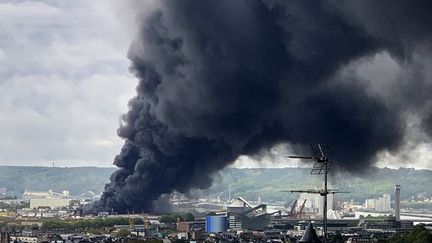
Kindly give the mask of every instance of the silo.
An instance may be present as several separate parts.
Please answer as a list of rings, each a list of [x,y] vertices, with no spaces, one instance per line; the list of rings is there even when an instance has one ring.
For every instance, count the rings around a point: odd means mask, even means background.
[[[395,188],[395,216],[397,221],[400,221],[400,191],[401,187],[400,185],[396,185]]]
[[[221,232],[222,233],[227,231],[228,227],[228,217],[226,216],[222,216],[214,215],[216,216],[211,215],[213,216],[207,216],[205,221],[206,231],[208,233],[217,233]]]

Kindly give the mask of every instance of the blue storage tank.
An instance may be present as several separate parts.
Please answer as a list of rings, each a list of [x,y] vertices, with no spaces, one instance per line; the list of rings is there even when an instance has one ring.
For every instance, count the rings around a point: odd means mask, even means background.
[[[226,216],[207,216],[205,221],[206,231],[208,233],[212,233],[227,232],[228,226],[229,226],[228,221],[228,217]]]

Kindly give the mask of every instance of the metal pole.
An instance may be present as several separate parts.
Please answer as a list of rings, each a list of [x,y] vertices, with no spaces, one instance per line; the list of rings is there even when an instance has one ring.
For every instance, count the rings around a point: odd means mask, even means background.
[[[327,176],[328,170],[327,166],[327,162],[326,160],[325,165],[324,188],[324,203],[323,214],[323,218],[324,236],[324,243],[326,243],[327,237],[327,197],[328,193],[327,184]]]

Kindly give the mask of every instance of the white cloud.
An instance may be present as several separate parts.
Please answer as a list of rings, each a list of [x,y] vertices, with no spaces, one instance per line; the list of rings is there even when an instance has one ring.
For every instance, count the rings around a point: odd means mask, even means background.
[[[136,79],[130,75],[128,70],[129,62],[126,55],[136,27],[133,23],[135,19],[134,13],[125,1],[116,0],[80,1],[0,1],[0,91],[0,164],[15,165],[49,165],[53,162],[63,166],[81,166],[86,165],[111,166],[113,157],[120,149],[122,142],[116,134],[120,116],[127,111],[127,102],[135,93]],[[146,11],[150,11],[152,6],[150,0]]]

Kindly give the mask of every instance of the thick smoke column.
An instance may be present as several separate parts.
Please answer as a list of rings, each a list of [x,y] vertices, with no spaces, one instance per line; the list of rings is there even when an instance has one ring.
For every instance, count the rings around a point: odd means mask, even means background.
[[[118,131],[119,136],[125,139],[125,144],[113,163],[120,168],[112,175],[100,202],[101,207],[118,211],[152,209],[152,202],[164,194],[175,191],[186,192],[192,188],[206,188],[211,185],[213,174],[233,162],[241,155],[254,155],[279,143],[286,142],[293,144],[326,143],[331,146],[339,169],[355,171],[369,166],[378,151],[397,149],[403,136],[404,127],[399,110],[387,104],[379,97],[368,94],[363,84],[355,79],[340,81],[337,72],[351,61],[386,50],[400,61],[409,61],[414,48],[428,40],[431,32],[431,4],[427,1],[256,1],[249,0],[186,1],[163,1],[160,9],[142,23],[141,31],[132,44],[128,56],[132,62],[131,71],[139,80],[136,97],[130,101],[130,111],[123,117],[124,123]]]

